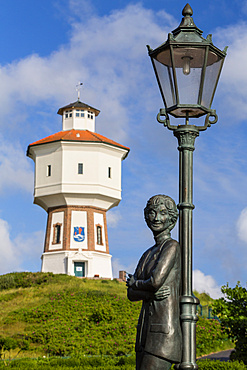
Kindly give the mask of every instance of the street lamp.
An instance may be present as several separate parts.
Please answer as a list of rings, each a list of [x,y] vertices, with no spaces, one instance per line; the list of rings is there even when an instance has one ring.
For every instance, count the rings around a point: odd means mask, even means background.
[[[179,241],[182,252],[182,278],[181,307],[181,323],[183,338],[183,345],[182,360],[177,369],[198,369],[196,362],[196,306],[200,301],[192,295],[192,212],[194,208],[193,201],[193,159],[194,143],[200,132],[205,130],[217,121],[216,111],[210,108],[212,103],[223,64],[227,48],[222,51],[212,44],[212,36],[208,35],[206,39],[202,37],[202,31],[196,27],[192,18],[193,12],[188,3],[182,11],[183,18],[180,25],[168,37],[167,41],[154,50],[147,45],[165,108],[160,110],[157,120],[174,133],[178,140],[180,157],[179,162]],[[204,125],[198,126],[189,124],[189,119],[205,116]],[[185,124],[179,125],[171,125],[169,115],[178,118],[185,118]]]

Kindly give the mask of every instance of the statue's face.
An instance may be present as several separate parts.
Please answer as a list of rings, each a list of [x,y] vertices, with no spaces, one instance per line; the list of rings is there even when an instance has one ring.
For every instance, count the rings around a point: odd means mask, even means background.
[[[161,204],[154,206],[150,206],[147,212],[146,217],[147,224],[154,234],[155,235],[156,235],[165,230],[170,226],[170,218],[166,209],[165,205]]]

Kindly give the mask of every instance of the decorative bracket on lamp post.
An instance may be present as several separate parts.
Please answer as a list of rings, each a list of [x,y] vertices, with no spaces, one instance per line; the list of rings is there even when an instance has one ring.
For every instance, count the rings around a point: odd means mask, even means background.
[[[175,130],[182,125],[171,125],[169,116],[166,111],[166,109],[160,109],[160,111],[157,116],[157,121],[161,124],[162,124],[170,130],[174,131]],[[218,119],[218,117],[216,113],[216,110],[211,110],[211,112],[207,113],[206,118],[205,116],[205,121],[203,126],[198,126],[192,125],[195,127],[197,127],[198,131],[204,131],[213,124],[217,123]],[[189,125],[189,117],[186,117],[186,125]],[[210,121],[210,117],[212,117],[215,119],[211,120]],[[166,117],[164,119],[160,118],[162,117]]]

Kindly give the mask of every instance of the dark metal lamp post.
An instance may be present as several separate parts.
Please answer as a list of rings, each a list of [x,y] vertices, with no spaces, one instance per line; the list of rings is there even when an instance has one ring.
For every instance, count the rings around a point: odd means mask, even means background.
[[[225,57],[227,48],[222,51],[213,45],[211,35],[206,38],[201,37],[202,31],[195,26],[192,16],[193,12],[188,3],[183,10],[183,18],[179,27],[169,34],[167,41],[153,51],[148,45],[149,52],[165,107],[157,116],[157,120],[169,129],[173,131],[178,140],[180,156],[179,163],[179,240],[182,251],[182,284],[181,307],[181,322],[183,337],[183,347],[182,360],[177,369],[198,369],[196,362],[196,305],[200,302],[193,296],[192,289],[192,212],[194,208],[193,201],[193,155],[195,138],[199,136],[199,132],[207,129],[212,124],[217,122],[216,110],[211,110],[211,106]],[[189,119],[203,116],[206,115],[204,125],[198,126],[189,124]],[[185,124],[175,126],[170,124],[169,114],[177,118],[185,118]]]

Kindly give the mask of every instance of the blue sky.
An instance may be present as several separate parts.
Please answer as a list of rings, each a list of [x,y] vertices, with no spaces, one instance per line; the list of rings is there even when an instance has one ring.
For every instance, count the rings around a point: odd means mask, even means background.
[[[1,3],[0,38],[0,200],[0,273],[25,270],[36,271],[40,269],[46,223],[46,212],[33,203],[33,162],[25,156],[28,144],[61,130],[61,117],[56,114],[57,109],[77,99],[75,86],[79,80],[84,84],[81,93],[81,100],[101,110],[96,122],[96,131],[131,148],[130,154],[123,163],[122,201],[119,206],[108,212],[110,251],[113,257],[114,274],[120,269],[132,272],[142,252],[153,244],[151,232],[147,229],[143,217],[143,209],[149,196],[159,193],[170,195],[178,202],[178,159],[177,142],[172,133],[157,123],[156,115],[162,106],[162,102],[146,48],[146,43],[155,48],[167,39],[167,33],[177,27],[182,17],[181,12],[186,2],[179,1],[113,1],[56,0],[30,1],[9,0]],[[228,54],[213,104],[219,117],[218,122],[197,138],[194,156],[194,239],[193,251],[195,288],[218,296],[220,286],[228,282],[233,286],[238,280],[246,284],[247,246],[247,118],[247,67],[247,1],[234,0],[230,1],[209,0],[206,4],[195,1],[189,2],[194,12],[193,17],[196,25],[204,31],[204,37],[212,32],[214,44],[222,49],[228,44]],[[173,230],[173,237],[177,239],[177,230]]]

